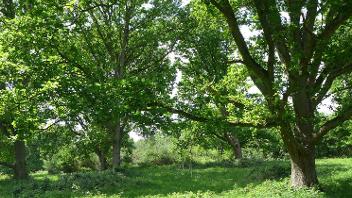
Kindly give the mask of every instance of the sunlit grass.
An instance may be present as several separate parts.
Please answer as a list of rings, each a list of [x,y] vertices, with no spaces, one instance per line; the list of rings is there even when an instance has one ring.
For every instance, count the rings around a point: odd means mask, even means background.
[[[203,197],[302,197],[352,197],[352,159],[325,159],[317,161],[318,173],[322,188],[324,192],[321,192],[314,189],[308,189],[294,190],[289,187],[289,161],[274,161],[259,163],[251,163],[243,165],[226,165],[196,166],[191,169],[189,168],[184,169],[177,166],[141,167],[133,167],[124,170],[120,173],[112,173],[111,171],[99,172],[92,172],[72,174],[50,175],[43,171],[32,174],[30,179],[23,181],[14,181],[7,175],[0,175],[0,193],[1,197]]]

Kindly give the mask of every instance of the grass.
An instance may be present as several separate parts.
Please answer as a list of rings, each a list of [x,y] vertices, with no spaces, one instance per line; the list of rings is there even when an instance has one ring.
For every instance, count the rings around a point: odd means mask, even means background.
[[[30,179],[23,181],[14,181],[7,175],[0,175],[0,197],[103,197],[213,197],[302,197],[352,197],[352,159],[325,159],[321,160],[317,160],[318,174],[324,193],[313,189],[306,189],[294,190],[289,188],[288,180],[289,170],[289,162],[285,161],[274,161],[258,163],[247,162],[239,165],[223,164],[203,165],[195,166],[192,170],[188,169],[183,169],[176,166],[140,167],[133,167],[125,170],[119,173],[114,173],[109,171],[99,172],[92,172],[68,174],[56,175],[49,175],[45,172],[39,172],[32,174]]]

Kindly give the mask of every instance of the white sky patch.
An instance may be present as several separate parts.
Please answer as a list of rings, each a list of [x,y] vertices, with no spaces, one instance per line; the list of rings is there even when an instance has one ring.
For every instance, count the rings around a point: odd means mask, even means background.
[[[190,0],[182,0],[182,6],[184,6],[190,3]]]
[[[283,19],[289,23],[290,21],[290,17],[288,12],[281,11],[280,14],[282,19]]]
[[[336,110],[337,104],[333,102],[331,95],[330,97],[329,97],[325,99],[319,104],[317,108],[318,112],[323,113],[326,115],[330,115],[334,113]]]
[[[248,91],[249,94],[260,94],[261,93],[259,89],[255,86],[252,86]]]
[[[148,3],[145,3],[141,6],[147,10],[153,8],[154,6],[152,4]]]
[[[176,77],[173,88],[171,95],[172,98],[176,96],[178,92],[178,84],[181,80],[182,76],[182,72],[179,70],[177,70]]]
[[[136,142],[140,140],[144,139],[142,136],[137,133],[133,131],[132,131],[130,132],[129,133],[129,137],[132,138],[133,141]]]
[[[252,37],[255,36],[259,35],[261,31],[259,30],[254,30],[256,31],[251,30],[251,28],[247,25],[241,25],[240,28],[240,30],[244,38],[247,40]]]

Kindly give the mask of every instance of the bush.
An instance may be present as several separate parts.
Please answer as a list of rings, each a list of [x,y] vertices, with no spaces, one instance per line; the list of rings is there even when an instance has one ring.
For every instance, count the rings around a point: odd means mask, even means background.
[[[253,169],[254,170],[250,173],[250,177],[254,180],[271,180],[282,179],[288,177],[290,174],[290,168],[288,165],[284,165],[275,163],[274,164],[266,166],[259,166]]]
[[[153,137],[145,140],[141,140],[136,143],[135,150],[133,151],[132,158],[133,162],[139,165],[149,165],[153,164],[158,165],[162,165],[171,164],[176,162],[178,156],[176,151],[176,147],[173,143],[174,140],[170,137],[166,137],[159,134],[158,134]]]
[[[87,192],[91,192],[98,193],[101,189],[113,187],[118,187],[119,183],[116,183],[124,178],[122,174],[111,171],[101,171],[99,172],[71,173],[72,174],[61,175],[58,180],[52,180],[47,177],[40,180],[29,179],[25,182],[21,182],[16,185],[12,192],[13,196],[17,198],[20,194],[22,197],[40,197],[47,192],[54,191]]]
[[[92,153],[93,154],[85,155],[82,156],[78,159],[80,162],[81,167],[79,168],[86,168],[92,170],[99,170],[100,168],[100,163],[97,155]]]
[[[44,166],[45,170],[47,170],[49,174],[53,174],[61,172],[68,173],[70,173],[75,172],[80,170],[81,164],[78,158],[74,152],[74,147],[70,146],[66,146],[68,147],[63,147],[55,154],[50,157],[50,159],[45,161]]]
[[[352,123],[351,121],[343,124],[342,126],[338,127],[327,134],[323,139],[318,145],[316,150],[317,152],[317,156],[320,157],[351,157],[352,155]]]

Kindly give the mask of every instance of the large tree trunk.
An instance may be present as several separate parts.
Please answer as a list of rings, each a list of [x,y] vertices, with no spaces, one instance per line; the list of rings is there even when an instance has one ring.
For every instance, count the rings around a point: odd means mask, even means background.
[[[315,159],[315,151],[314,146],[311,147],[303,150],[297,149],[294,151],[291,150],[290,154],[291,160],[291,184],[292,186],[297,188],[302,187],[311,187],[317,185],[318,185],[318,181],[316,172]]]
[[[308,91],[305,78],[298,78],[294,87],[300,88],[292,96],[294,110],[296,118],[295,119],[295,126],[291,129],[292,133],[291,138],[285,138],[288,143],[288,150],[290,155],[291,161],[291,185],[294,187],[310,187],[318,185],[318,181],[316,172],[315,161],[315,146],[313,142],[314,124],[314,109],[312,104],[312,100]]]
[[[291,186],[296,188],[307,187],[311,187],[319,184],[317,178],[315,162],[315,146],[312,144],[307,144],[304,146],[298,143],[293,137],[285,137],[284,141],[287,147],[290,156],[291,162]]]
[[[230,145],[233,151],[233,152],[235,159],[242,159],[242,151],[239,139],[235,136],[231,134],[227,133],[225,133],[225,138]]]
[[[24,179],[28,177],[28,173],[26,167],[26,147],[24,141],[20,140],[17,140],[15,143],[15,155],[14,174],[14,178],[17,179]]]
[[[97,148],[95,152],[97,155],[99,159],[100,165],[100,170],[104,170],[108,169],[108,164],[107,159],[104,153],[101,149]]]
[[[121,126],[121,122],[118,122],[115,128],[114,134],[113,137],[113,148],[112,155],[113,153],[112,159],[112,163],[114,171],[115,170],[120,168],[121,162],[121,151],[123,132],[123,127]]]
[[[301,143],[294,137],[293,132],[288,125],[283,124],[281,127],[281,134],[290,156],[291,162],[291,186],[297,188],[306,187],[310,187],[318,185],[318,181],[316,172],[315,159],[315,147],[313,143]]]

